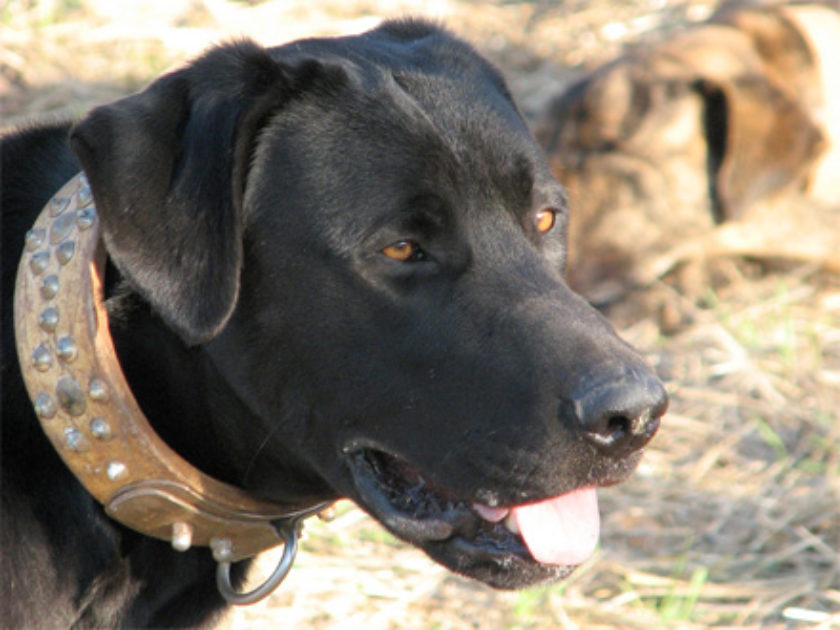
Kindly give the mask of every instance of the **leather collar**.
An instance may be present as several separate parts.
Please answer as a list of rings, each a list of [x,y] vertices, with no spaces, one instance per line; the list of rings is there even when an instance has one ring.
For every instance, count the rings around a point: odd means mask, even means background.
[[[16,342],[22,374],[43,430],[69,469],[115,520],[143,534],[170,541],[178,551],[194,546],[210,546],[218,563],[230,563],[286,542],[289,527],[278,527],[278,523],[296,523],[303,517],[324,508],[325,504],[303,508],[260,501],[243,490],[205,475],[168,447],[148,423],[131,391],[120,366],[109,331],[107,314],[103,301],[104,250],[99,237],[100,227],[91,190],[82,172],[65,184],[47,204],[26,237],[25,248],[18,271],[14,305]]]

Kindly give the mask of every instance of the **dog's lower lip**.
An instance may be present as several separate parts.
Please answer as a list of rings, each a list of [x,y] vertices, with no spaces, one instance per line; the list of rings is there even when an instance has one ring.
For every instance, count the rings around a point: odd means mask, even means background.
[[[373,510],[386,526],[396,533],[410,540],[419,542],[426,541],[441,541],[450,538],[456,530],[450,515],[444,512],[437,518],[416,519],[402,513],[393,506],[386,495],[380,491],[376,473],[371,463],[367,458],[364,451],[358,451],[353,456],[354,464],[352,468],[353,474],[360,497],[367,507]]]
[[[394,534],[417,546],[436,545],[453,546],[476,557],[495,558],[494,562],[504,565],[510,557],[528,565],[537,565],[518,534],[503,521],[495,522],[485,518],[478,504],[457,499],[445,491],[426,487],[418,489],[411,484],[417,480],[420,487],[425,482],[417,471],[404,462],[377,449],[367,448],[351,453],[351,467],[360,502]],[[404,472],[410,478],[396,481],[390,478]],[[407,488],[406,497],[399,492]]]

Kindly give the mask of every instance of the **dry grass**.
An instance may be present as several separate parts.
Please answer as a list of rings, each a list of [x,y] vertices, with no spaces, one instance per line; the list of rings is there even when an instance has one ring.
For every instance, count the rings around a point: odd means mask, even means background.
[[[516,593],[497,592],[450,574],[387,534],[351,504],[344,504],[336,522],[307,524],[308,536],[288,582],[266,602],[230,613],[222,626],[231,629],[268,627],[397,629],[526,628],[706,628],[840,628],[840,279],[806,266],[784,267],[728,260],[680,269],[658,285],[614,307],[610,315],[628,339],[646,352],[673,394],[671,411],[637,474],[629,483],[602,491],[603,541],[599,553],[563,584]],[[132,90],[168,66],[233,33],[247,32],[270,44],[312,33],[330,34],[363,30],[382,16],[406,13],[415,3],[380,0],[339,3],[281,0],[252,5],[221,0],[152,2],[53,1],[8,0],[0,6],[0,109],[3,127],[34,117],[78,114],[91,105]],[[566,2],[563,9],[548,1],[475,3],[468,0],[439,0],[423,6],[433,14],[447,19],[505,67],[528,112],[583,64],[617,49],[626,38],[654,35],[682,21],[706,16],[710,2]]]

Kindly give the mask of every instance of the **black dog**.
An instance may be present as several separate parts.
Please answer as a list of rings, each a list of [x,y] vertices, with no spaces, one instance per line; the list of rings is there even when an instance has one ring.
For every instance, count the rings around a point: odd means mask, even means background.
[[[206,623],[224,604],[214,584],[214,562],[206,548],[175,552],[167,543],[137,534],[109,519],[56,456],[33,415],[16,360],[11,311],[14,276],[27,231],[43,205],[65,181],[83,168],[94,192],[110,263],[107,290],[111,332],[125,373],[151,424],[170,445],[205,472],[269,501],[304,505],[348,495],[394,532],[453,570],[506,589],[563,577],[592,549],[598,528],[594,487],[617,483],[630,475],[666,408],[665,392],[640,359],[562,279],[567,215],[564,199],[499,74],[468,46],[426,22],[392,22],[359,37],[304,41],[269,50],[244,42],[219,47],[136,95],[94,110],[81,123],[22,130],[2,139],[3,277],[3,433],[2,622],[5,627],[165,627]]]

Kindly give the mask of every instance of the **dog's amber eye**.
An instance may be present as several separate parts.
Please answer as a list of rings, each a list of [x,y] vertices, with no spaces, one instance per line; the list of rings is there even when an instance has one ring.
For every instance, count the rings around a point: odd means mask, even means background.
[[[543,209],[536,213],[535,218],[535,222],[538,232],[545,234],[554,227],[556,219],[556,212],[551,209]]]
[[[391,259],[403,262],[410,262],[422,260],[426,257],[418,245],[413,241],[407,240],[403,240],[390,245],[384,248],[382,252]]]

